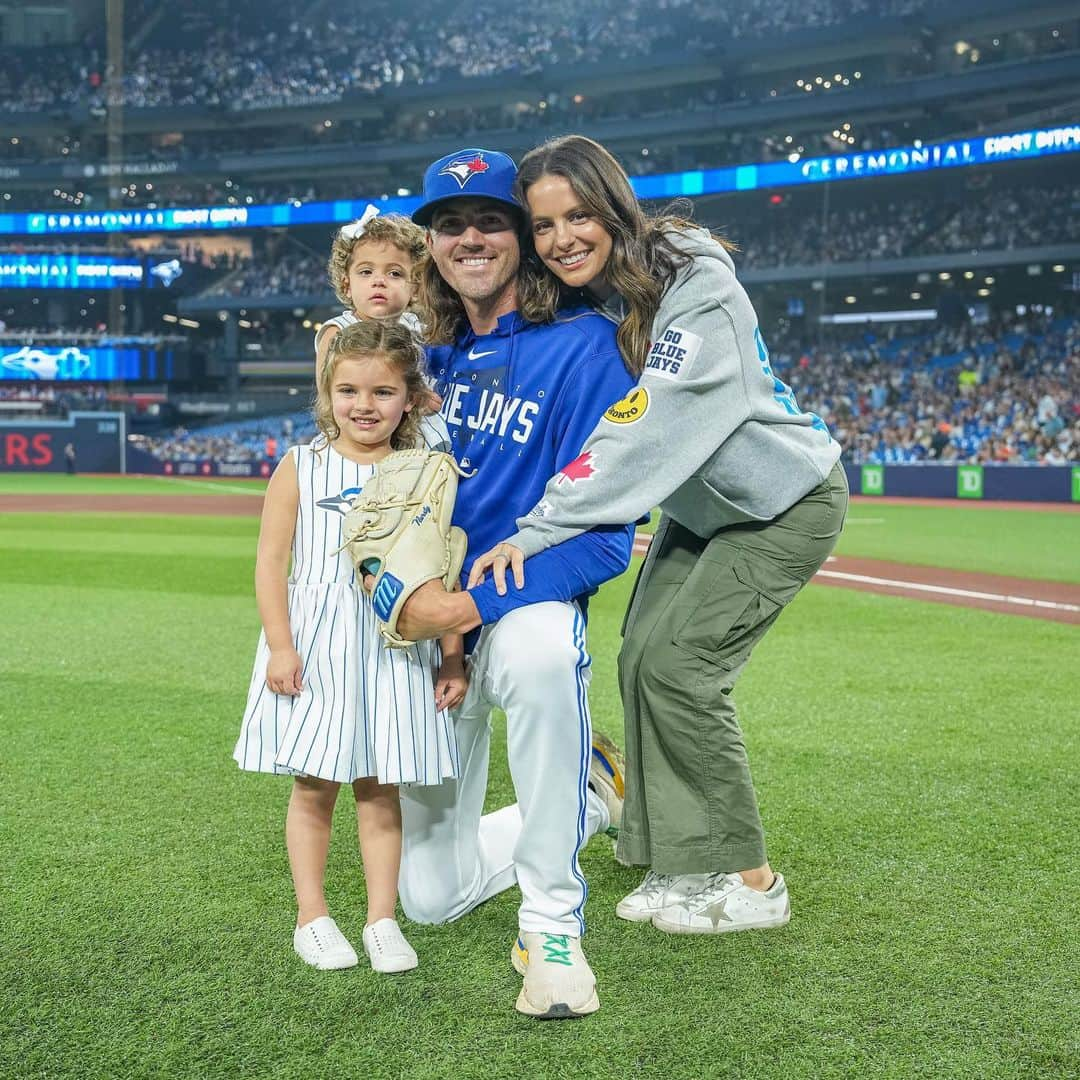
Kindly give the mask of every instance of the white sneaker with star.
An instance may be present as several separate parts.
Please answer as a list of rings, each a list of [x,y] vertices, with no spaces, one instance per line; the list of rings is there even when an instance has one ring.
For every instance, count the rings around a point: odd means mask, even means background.
[[[717,934],[741,930],[779,927],[787,924],[791,916],[788,893],[783,877],[778,874],[769,890],[762,893],[747,886],[738,873],[711,874],[700,889],[668,904],[652,917],[652,925],[663,932],[685,934]]]
[[[690,893],[700,891],[711,875],[704,874],[689,874],[681,875],[659,874],[649,869],[640,885],[617,904],[615,911],[617,916],[625,920],[635,922],[648,922],[663,909],[681,899]]]

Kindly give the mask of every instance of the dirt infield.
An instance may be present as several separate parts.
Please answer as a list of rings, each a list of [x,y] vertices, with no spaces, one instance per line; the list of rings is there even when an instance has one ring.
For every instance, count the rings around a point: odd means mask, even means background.
[[[5,495],[0,495],[0,513],[19,512],[57,512],[118,513],[241,516],[257,516],[261,514],[263,499],[256,495],[206,495],[166,494],[120,495],[116,494],[88,495]]]
[[[813,581],[818,584],[955,605],[1080,625],[1080,586],[1069,584],[839,556],[830,558]],[[27,512],[68,512],[248,516],[259,516],[263,500],[256,495],[214,495],[0,495],[0,513]],[[1080,507],[1067,504],[987,503],[970,502],[964,505],[991,508],[1076,510]],[[954,500],[926,500],[867,497],[855,500],[863,504],[884,503],[927,505],[957,505]],[[635,540],[634,554],[644,555],[652,537],[640,532]]]
[[[852,494],[851,503],[866,506],[880,504],[900,506],[957,507],[991,510],[1008,510],[1080,512],[1080,503],[961,499],[941,498],[927,498],[896,496],[865,496]]]

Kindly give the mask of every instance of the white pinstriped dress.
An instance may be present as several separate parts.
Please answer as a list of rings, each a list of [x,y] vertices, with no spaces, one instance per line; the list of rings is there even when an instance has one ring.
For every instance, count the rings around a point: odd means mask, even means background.
[[[341,543],[344,513],[374,469],[342,457],[320,438],[312,445],[324,447],[317,453],[309,445],[289,448],[296,463],[300,498],[292,552],[292,569],[289,581],[289,614],[295,645],[303,663],[303,692],[295,697],[273,694],[264,683],[269,655],[264,633],[260,637],[242,728],[233,756],[242,769],[269,773],[300,774],[341,782],[372,776],[385,783],[434,784],[457,775],[458,753],[451,715],[434,707],[434,680],[440,658],[437,642],[422,642],[406,650],[385,647],[370,601],[357,582],[347,553],[334,553]]]

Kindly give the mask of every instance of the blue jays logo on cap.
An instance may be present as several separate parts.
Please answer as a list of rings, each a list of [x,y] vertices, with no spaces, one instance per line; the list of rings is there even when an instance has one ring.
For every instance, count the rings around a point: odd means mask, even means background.
[[[441,158],[430,165],[424,174],[422,202],[412,215],[412,221],[423,226],[430,225],[434,212],[439,205],[455,198],[467,197],[484,198],[509,205],[520,213],[521,207],[513,195],[517,171],[513,158],[500,152],[476,148],[466,148]]]
[[[490,167],[481,154],[467,158],[458,158],[448,163],[439,171],[439,175],[449,175],[455,177],[462,190],[473,177],[488,171]]]

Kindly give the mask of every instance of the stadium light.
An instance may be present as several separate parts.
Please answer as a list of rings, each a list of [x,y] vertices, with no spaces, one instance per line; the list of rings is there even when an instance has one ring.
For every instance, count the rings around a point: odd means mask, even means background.
[[[892,311],[847,312],[821,315],[818,321],[825,325],[833,325],[925,321],[935,320],[938,314],[936,309],[904,309]]]

